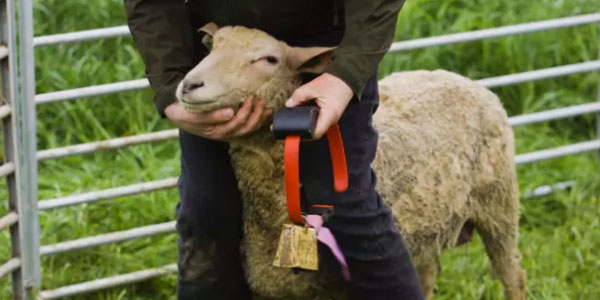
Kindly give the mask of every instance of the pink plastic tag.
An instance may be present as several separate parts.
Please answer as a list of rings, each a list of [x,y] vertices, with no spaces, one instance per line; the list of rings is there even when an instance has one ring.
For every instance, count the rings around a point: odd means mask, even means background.
[[[321,242],[329,247],[333,254],[340,264],[342,268],[342,274],[345,280],[350,280],[350,275],[348,266],[344,256],[339,247],[335,238],[331,232],[327,227],[323,227],[323,218],[319,215],[307,215],[305,218],[306,223],[311,227],[315,229],[317,233],[317,239]]]

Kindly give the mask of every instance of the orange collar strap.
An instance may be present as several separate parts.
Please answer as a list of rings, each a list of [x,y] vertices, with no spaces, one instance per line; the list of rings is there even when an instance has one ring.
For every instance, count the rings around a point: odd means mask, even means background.
[[[285,138],[284,155],[284,170],[288,215],[293,223],[299,225],[304,225],[305,221],[302,215],[301,206],[299,168],[299,162],[300,136],[289,136]],[[341,133],[338,125],[336,124],[327,131],[327,135],[330,151],[333,170],[334,184],[334,190],[339,193],[345,192],[348,186],[348,174],[345,153]],[[322,207],[326,205],[316,205],[314,206]]]

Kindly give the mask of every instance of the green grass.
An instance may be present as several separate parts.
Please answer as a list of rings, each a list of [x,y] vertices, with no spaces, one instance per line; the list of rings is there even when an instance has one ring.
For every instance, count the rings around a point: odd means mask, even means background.
[[[522,190],[574,178],[578,183],[572,190],[537,199],[523,199],[520,246],[523,254],[523,265],[528,273],[528,294],[530,299],[599,299],[600,266],[599,211],[600,176],[595,152],[517,167]],[[481,41],[388,55],[381,65],[381,77],[393,71],[444,68],[476,79],[597,59],[600,33],[597,24]],[[38,106],[38,149],[44,149],[171,128],[155,114],[150,91],[139,91]],[[535,0],[531,1],[473,0],[410,0],[405,6],[398,21],[397,40],[402,40],[581,14],[599,11],[597,0]],[[177,141],[140,146],[43,162],[39,165],[39,198],[44,199],[179,175],[179,155]],[[143,64],[129,38],[114,39],[40,48],[36,49],[36,89],[40,93],[143,77]],[[174,189],[41,212],[41,241],[46,244],[172,220],[178,195]],[[171,263],[176,260],[176,235],[164,235],[43,258],[43,290],[64,285]],[[480,241],[476,239],[472,244],[444,252],[436,299],[502,299],[501,284],[493,279]],[[594,101],[596,97],[598,74],[589,73],[495,89],[511,115]],[[94,0],[82,1],[38,0],[35,4],[35,33],[41,35],[125,24],[122,0]],[[517,152],[522,153],[595,138],[595,116],[590,115],[516,128]],[[168,276],[141,284],[99,292],[71,299],[175,299],[175,276]],[[0,262],[6,261],[10,253],[8,234],[4,231],[0,235]],[[9,299],[11,282],[5,279],[0,282],[0,299]],[[0,217],[7,211],[5,184],[0,184]]]

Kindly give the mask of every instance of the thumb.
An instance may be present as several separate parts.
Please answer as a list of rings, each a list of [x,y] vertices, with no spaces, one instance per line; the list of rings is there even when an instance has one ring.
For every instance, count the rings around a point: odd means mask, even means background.
[[[311,93],[309,89],[304,86],[302,86],[297,89],[294,92],[288,100],[286,101],[285,106],[288,107],[293,107],[298,106],[313,99],[317,97]]]

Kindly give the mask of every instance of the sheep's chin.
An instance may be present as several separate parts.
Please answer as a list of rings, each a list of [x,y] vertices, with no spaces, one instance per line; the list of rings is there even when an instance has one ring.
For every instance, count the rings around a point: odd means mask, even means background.
[[[183,108],[188,112],[197,114],[204,113],[216,110],[227,106],[222,103],[218,102],[206,102],[202,103],[194,104],[187,103],[180,100],[181,101],[179,101]]]

